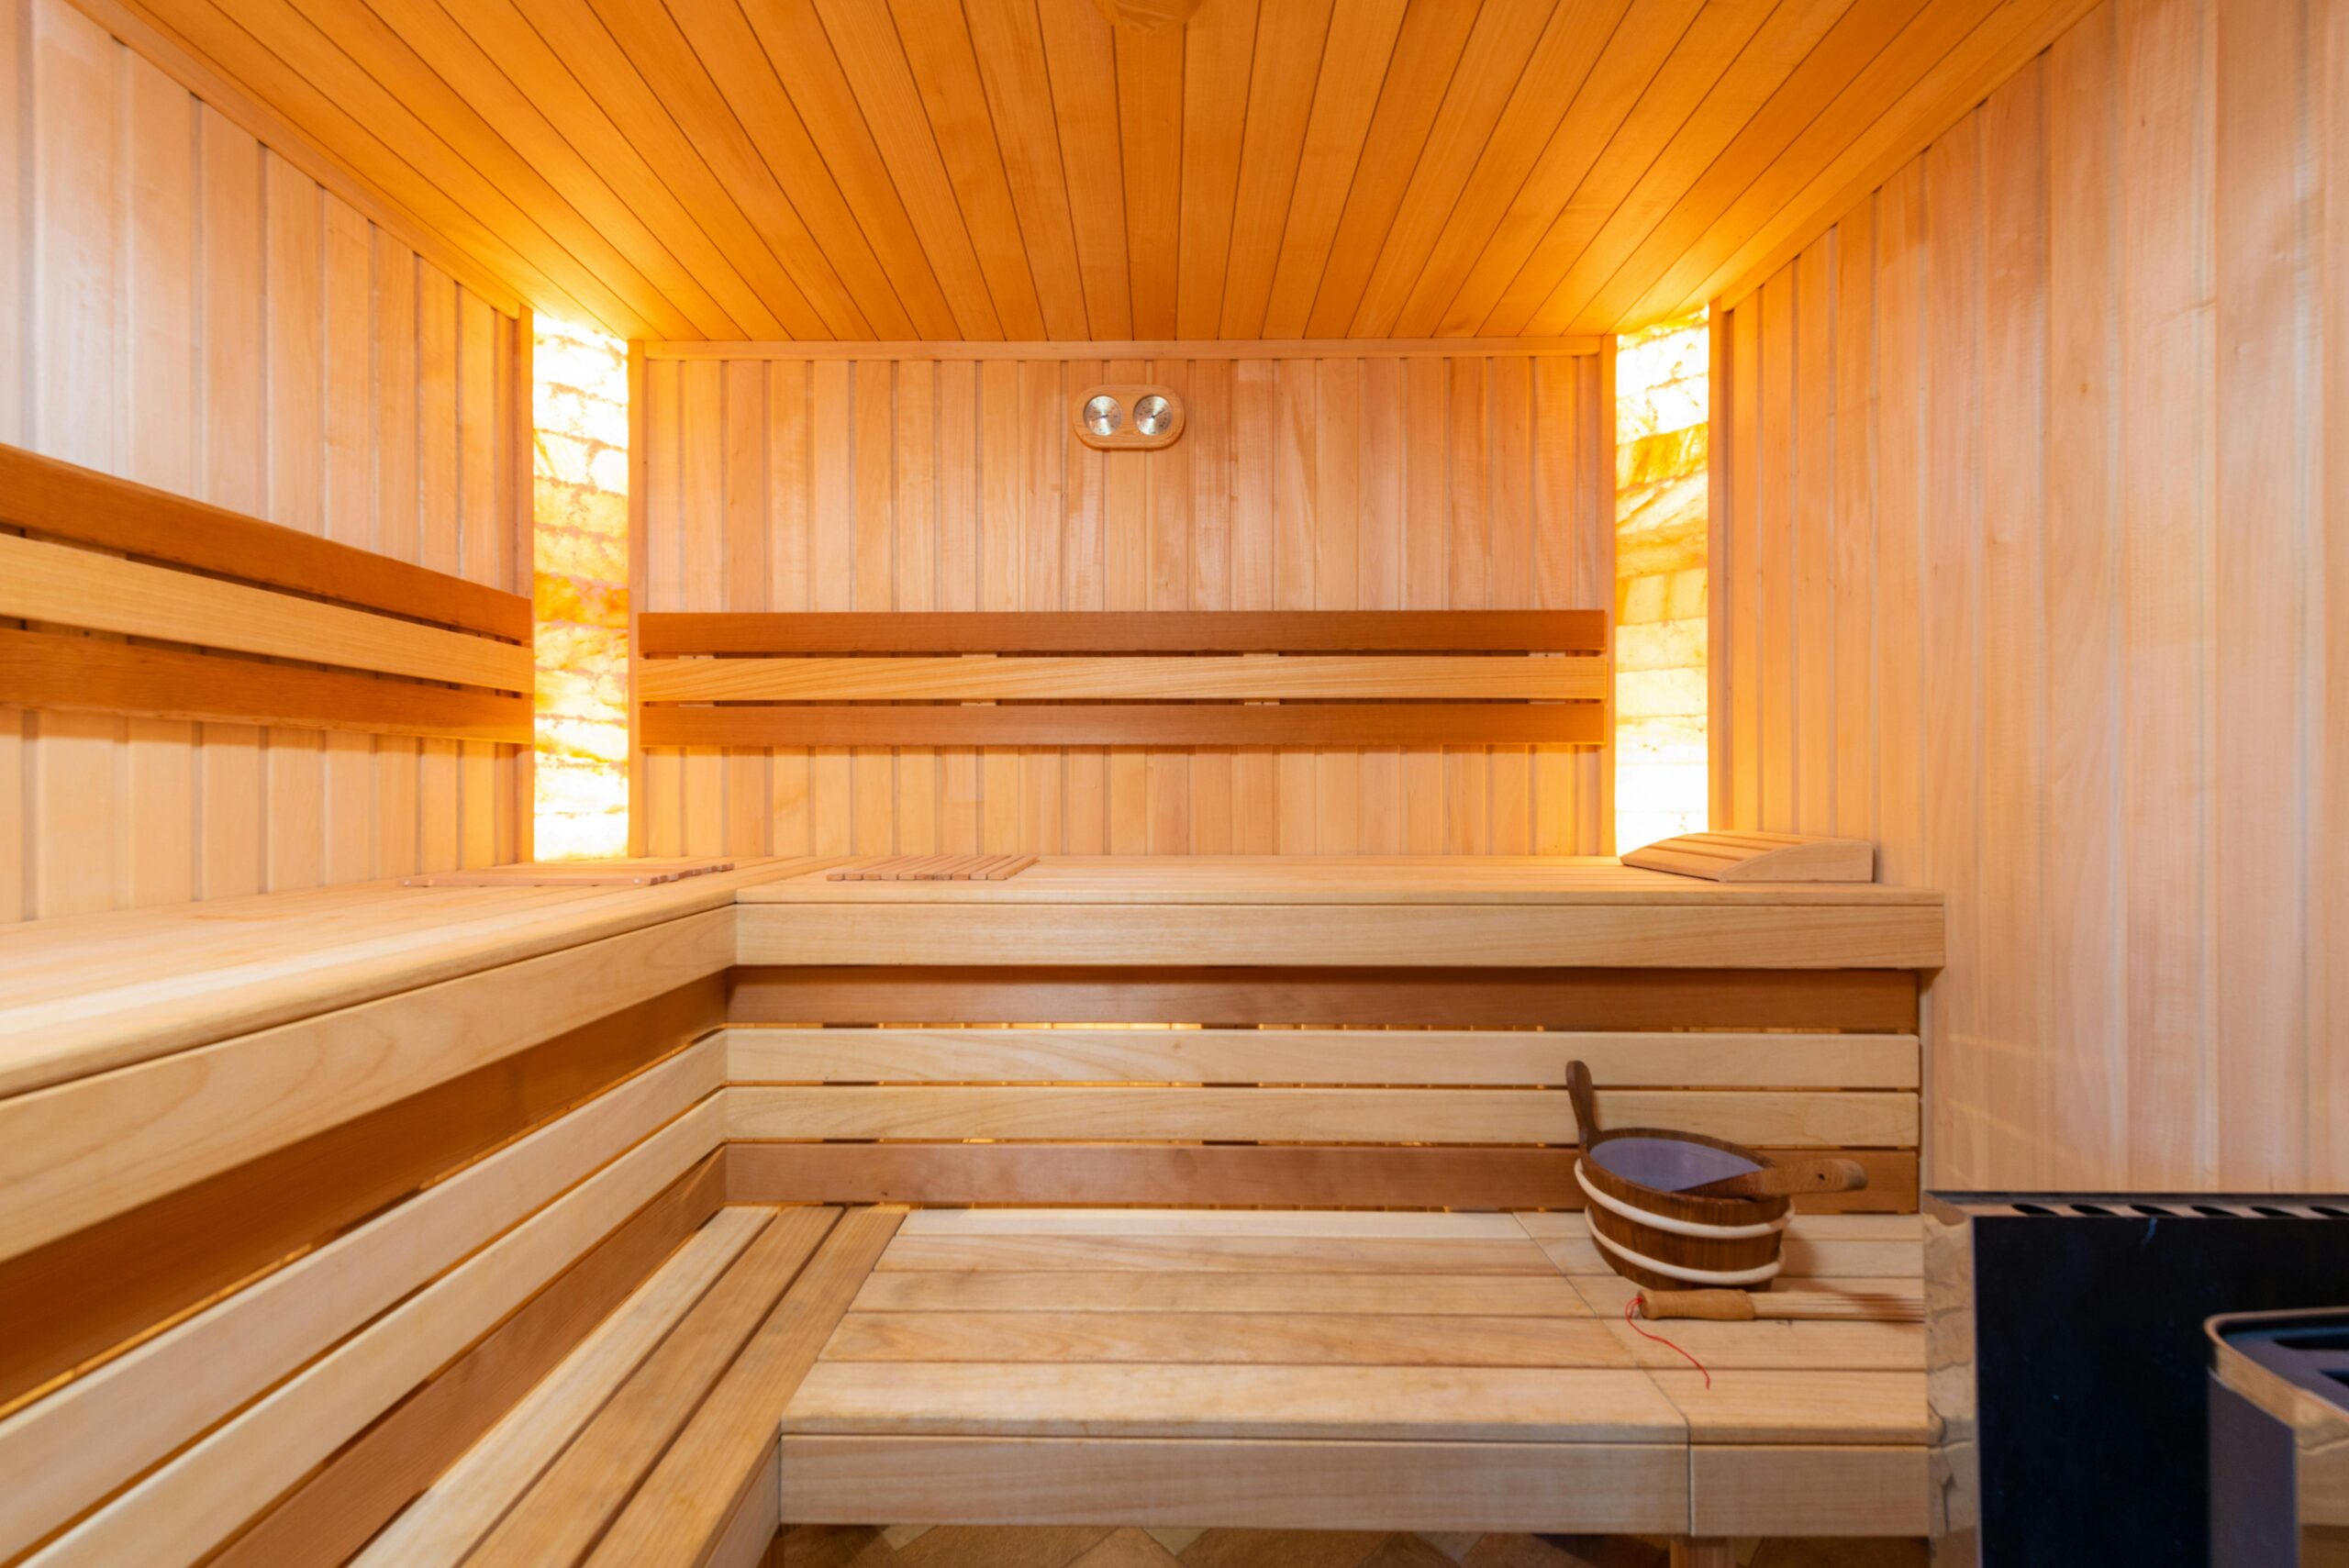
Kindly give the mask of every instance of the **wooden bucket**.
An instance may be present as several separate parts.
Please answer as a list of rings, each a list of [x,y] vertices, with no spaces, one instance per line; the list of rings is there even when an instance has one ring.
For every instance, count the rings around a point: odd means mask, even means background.
[[[1588,1069],[1578,1061],[1567,1067],[1583,1152],[1574,1171],[1586,1201],[1586,1218],[1597,1247],[1617,1273],[1645,1287],[1668,1291],[1701,1288],[1765,1289],[1780,1270],[1782,1236],[1790,1218],[1791,1197],[1705,1197],[1649,1184],[1609,1167],[1609,1144],[1619,1167],[1671,1164],[1678,1155],[1694,1170],[1716,1163],[1724,1174],[1773,1164],[1767,1157],[1742,1145],[1698,1134],[1651,1129],[1600,1129]],[[1679,1150],[1634,1147],[1641,1140],[1681,1146]],[[1733,1158],[1709,1161],[1699,1151],[1708,1150]]]

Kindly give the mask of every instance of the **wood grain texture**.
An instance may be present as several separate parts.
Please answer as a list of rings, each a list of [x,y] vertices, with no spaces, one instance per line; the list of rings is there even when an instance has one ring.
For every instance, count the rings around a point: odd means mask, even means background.
[[[1600,1086],[1710,1087],[1753,1084],[1776,1087],[1914,1088],[1918,1080],[1917,1040],[1909,1035],[1397,1030],[891,1029],[859,1030],[737,1028],[728,1032],[729,1082],[735,1084],[913,1083],[1310,1084],[1564,1086],[1566,1062],[1583,1060]]]
[[[1622,858],[1625,865],[1723,882],[1872,882],[1874,875],[1874,846],[1865,840],[1798,836],[1707,832],[1679,835],[1641,847]],[[1817,778],[1828,771],[1815,767],[1808,776]]]
[[[131,1558],[175,1564],[195,1562],[375,1420],[382,1411],[504,1321],[615,1228],[615,1217],[633,1214],[705,1157],[716,1140],[704,1108],[687,1113],[395,1307],[147,1475],[43,1549],[44,1562],[112,1563]]]
[[[620,1078],[686,1044],[722,1015],[722,986],[713,978],[628,1008],[162,1196],[9,1260],[0,1270],[0,1400],[87,1362],[219,1291],[337,1234],[347,1226],[590,1097]]]
[[[586,1562],[608,1565],[631,1564],[694,1568],[737,1504],[762,1475],[774,1445],[777,1410],[787,1408],[859,1287],[891,1242],[903,1214],[899,1209],[866,1207],[844,1214],[738,1358]]]
[[[7,1002],[0,1041],[0,1090],[15,1095],[187,1049],[388,998],[696,915],[730,910],[740,887],[778,869],[763,864],[665,885],[619,888],[406,889],[377,884],[250,897],[229,903],[117,913],[85,921],[18,924],[0,932],[0,973]]]
[[[1174,26],[1117,32],[1092,5],[963,13],[904,0],[878,11],[828,4],[674,18],[590,0],[532,0],[516,15],[289,16],[263,6],[169,0],[147,6],[167,44],[236,82],[337,166],[380,189],[540,308],[595,319],[622,337],[1184,338],[1500,331],[1526,324],[1598,332],[1693,307],[1921,146],[2078,14],[2079,4],[1931,0],[1835,28],[1842,6],[1782,17],[1609,4],[1561,17],[1549,7],[1298,5],[1263,13],[1252,0],[1208,0]]]
[[[533,729],[528,695],[465,689],[173,651],[89,638],[0,628],[0,702],[37,710],[113,714],[181,722],[265,725],[281,728],[528,745]],[[155,766],[151,737],[141,731],[140,772]]]
[[[854,359],[752,356],[648,361],[638,423],[647,568],[638,599],[652,618],[736,612],[715,563],[763,560],[767,612],[856,641],[885,613],[1013,616],[1023,638],[1203,632],[1207,650],[1309,610],[1313,640],[1363,636],[1359,612],[1558,617],[1531,640],[1584,640],[1588,611],[1612,603],[1610,433],[1598,417],[1598,355],[1538,356],[1194,358],[1183,344],[1152,343],[969,361],[914,344]],[[1151,692],[1122,680],[1107,689],[1132,709],[1084,714],[1016,706],[757,715],[740,708],[650,709],[639,811],[661,845],[701,836],[724,852],[1225,852],[1259,848],[1348,854],[1401,851],[1413,809],[1429,849],[1474,853],[1599,852],[1607,847],[1606,752],[1528,750],[1581,745],[1596,716],[1562,703],[1538,713],[1335,711],[1225,708],[1168,714],[1141,705]],[[1182,441],[1158,453],[1093,453],[1067,435],[1065,398],[1096,381],[1150,379],[1181,387],[1190,419]],[[1495,546],[1475,525],[1475,554],[1510,590],[1496,595],[1451,573],[1451,513],[1402,498],[1442,495],[1453,467],[1494,473]],[[721,658],[641,670],[642,694],[747,681],[752,659]],[[1496,377],[1522,391],[1493,412],[1502,434],[1491,446],[1447,405]],[[918,645],[953,647],[972,622],[907,621]],[[1485,802],[1494,768],[1524,810],[1493,817]],[[757,397],[765,419],[729,418],[729,399]],[[1205,671],[1141,671],[1154,682]],[[1357,526],[1366,484],[1374,524]],[[1561,671],[1512,672],[1544,684]],[[1514,664],[1574,663],[1547,653]]]
[[[701,1299],[468,1559],[484,1565],[580,1561],[597,1544],[643,1480],[691,1421],[840,1218],[837,1210],[806,1209],[777,1214],[715,1286]],[[728,1487],[720,1509],[721,1520],[740,1487]]]
[[[1650,905],[1583,906],[1357,905],[1316,908],[1309,922],[1276,906],[1005,905],[976,919],[960,904],[853,903],[746,905],[738,914],[738,960],[744,964],[1022,965],[1233,964],[1378,967],[1428,965],[1686,967],[1712,962],[1755,969],[1932,968],[1943,960],[1941,910],[1872,905],[1675,908]]]
[[[12,1157],[0,1162],[0,1185],[11,1194],[10,1224],[0,1228],[0,1254],[15,1255],[584,1024],[723,969],[730,957],[732,913],[713,912],[395,997],[0,1101]],[[114,1155],[116,1141],[136,1132],[145,1158],[127,1166]]]
[[[1200,653],[1322,653],[1507,651],[1603,652],[1608,645],[1605,612],[1590,610],[1500,611],[1382,610],[1290,612],[1200,609],[1118,612],[841,612],[829,614],[655,613],[640,617],[639,653],[647,658],[691,654]]]
[[[429,241],[359,179],[331,171],[313,142],[143,20],[113,5],[14,0],[4,20],[25,51],[0,88],[0,116],[11,128],[9,304],[0,314],[0,381],[45,395],[5,400],[0,437],[11,449],[7,525],[146,558],[176,562],[200,547],[211,562],[304,594],[386,599],[403,614],[519,639],[528,633],[527,580],[514,552],[513,474],[526,466],[507,401],[520,334],[512,291],[473,292],[496,265],[443,269],[464,247]],[[184,673],[139,698],[138,714],[27,707],[2,719],[19,786],[0,792],[0,919],[37,918],[228,897],[506,857],[518,841],[512,746],[477,735],[462,789],[455,743],[383,732],[329,736],[262,725],[267,713],[189,700]],[[91,641],[93,669],[131,667],[153,678],[168,659],[139,645],[145,623]],[[315,725],[340,692],[290,670],[270,677],[272,700],[308,685],[292,713]]]
[[[0,610],[17,618],[306,661],[378,673],[512,691],[528,688],[531,674],[527,650],[513,645],[137,562],[98,552],[0,533]]]
[[[728,1134],[740,1139],[941,1139],[1205,1140],[1347,1143],[1565,1143],[1573,1140],[1573,1114],[1564,1093],[1522,1090],[1053,1085],[998,1086],[742,1085],[729,1090]],[[1896,1092],[1619,1091],[1602,1096],[1609,1122],[1687,1129],[1744,1143],[1820,1148],[1913,1146],[1917,1131],[1915,1097]]]
[[[529,640],[532,628],[529,597],[361,549],[297,527],[288,527],[16,446],[0,444],[0,522],[40,535],[518,643]]]
[[[1576,1149],[1336,1147],[1332,1146],[919,1143],[737,1143],[727,1149],[729,1191],[740,1201],[969,1204],[1221,1204],[1326,1207],[1365,1203],[1404,1208],[1490,1210],[1533,1206],[1574,1207],[1585,1201],[1571,1174]],[[1869,1171],[1869,1185],[1857,1193],[1797,1199],[1798,1211],[1913,1211],[1918,1202],[1917,1155],[1906,1151],[1844,1151]]]
[[[1380,974],[1341,969],[1176,968],[1122,973],[1071,967],[744,966],[729,973],[729,1020],[739,1023],[885,1023],[919,1019],[1061,1023],[1087,1022],[1338,1025],[1592,1029],[1780,1028],[1914,1031],[1918,1023],[1916,979],[1898,971],[1530,970],[1459,968]]]
[[[862,701],[1282,700],[1509,698],[1598,701],[1605,692],[1604,662],[1586,657],[1223,655],[1196,654],[1177,658],[967,656],[955,658],[679,660],[649,662],[637,674],[640,699],[646,702]]]
[[[1291,746],[1442,748],[1510,743],[1598,747],[1609,735],[1606,710],[1595,701],[1494,704],[1452,701],[1436,704],[1318,702],[1302,705],[1238,705],[1119,703],[1069,706],[1027,703],[1011,706],[647,706],[640,711],[637,735],[647,747],[799,748],[885,747],[985,749],[1008,747],[1263,748]],[[915,795],[917,811],[935,805]]]
[[[792,1433],[783,1438],[785,1516],[797,1522],[856,1522],[896,1512],[992,1524],[1131,1523],[1181,1526],[1206,1518],[1240,1527],[1286,1529],[1536,1529],[1664,1532],[1686,1529],[1687,1453],[1664,1445],[1369,1442],[1241,1440],[824,1437]],[[1022,1477],[1016,1489],[1001,1485],[1007,1472]]]
[[[461,1271],[466,1259],[583,1181],[623,1167],[640,1144],[656,1161],[700,1138],[708,1151],[715,1059],[704,1049],[673,1059],[361,1226],[357,1226],[107,1362],[17,1414],[0,1439],[14,1454],[11,1466],[39,1482],[15,1492],[3,1533],[14,1545],[31,1540],[272,1385],[446,1271]],[[371,1359],[364,1351],[347,1365],[349,1376],[363,1376]]]
[[[2337,291],[2314,286],[2325,241],[2302,214],[2335,207],[2340,164],[2304,156],[2338,120],[2337,83],[2283,64],[2319,58],[2330,17],[2187,0],[2172,6],[2098,5],[1976,109],[1729,314],[1716,418],[1731,428],[1716,648],[1732,690],[1720,719],[1730,824],[1876,838],[1887,880],[1947,891],[1950,966],[1933,982],[1933,1182],[1964,1190],[2330,1191],[2349,1181],[2334,1094],[2341,1013],[2320,995],[2334,947],[2323,858],[2338,837],[2316,802],[2338,751],[2339,706],[2321,697],[2343,640],[2327,540],[2339,509],[2309,477],[2328,465],[2319,361],[2338,364],[2349,328]],[[1793,553],[1826,550],[1849,567],[1794,584],[1800,648],[1768,609],[1775,560],[1749,525],[1770,517],[1774,427],[1823,403],[1835,411],[1829,441],[1793,449],[1793,485],[1825,464],[1831,503],[1794,513]],[[1799,673],[1822,655],[1839,674],[1836,689],[1810,688]],[[1840,688],[1847,673],[1874,684],[1873,712]],[[1765,722],[1775,693],[1798,695],[1783,725]],[[1831,759],[1834,790],[1809,788],[1816,759]]]
[[[419,1568],[459,1563],[735,1261],[772,1218],[764,1211],[738,1207],[720,1209],[614,1311],[555,1369],[353,1559],[353,1568],[405,1563]]]
[[[342,1562],[464,1452],[720,1207],[725,1194],[715,1157],[697,1165],[583,1257],[513,1318],[405,1398],[359,1439],[257,1518],[215,1561],[245,1568],[269,1564],[331,1564]]]

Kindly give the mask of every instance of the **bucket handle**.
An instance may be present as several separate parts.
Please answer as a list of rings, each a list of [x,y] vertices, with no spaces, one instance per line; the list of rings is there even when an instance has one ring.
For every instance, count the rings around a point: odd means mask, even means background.
[[[1567,1084],[1577,1125],[1579,1143],[1586,1150],[1602,1140],[1592,1076],[1586,1063],[1578,1059],[1566,1062]]]

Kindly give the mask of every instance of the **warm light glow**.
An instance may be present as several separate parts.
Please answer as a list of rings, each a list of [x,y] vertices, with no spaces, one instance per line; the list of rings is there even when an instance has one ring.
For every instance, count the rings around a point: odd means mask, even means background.
[[[534,853],[540,860],[603,858],[628,853],[628,377],[625,342],[540,317],[534,346],[536,694]]]
[[[1707,698],[1707,537],[1709,328],[1702,315],[1620,338],[1616,368],[1618,433],[1616,696],[1616,793],[1618,852],[1708,826]]]

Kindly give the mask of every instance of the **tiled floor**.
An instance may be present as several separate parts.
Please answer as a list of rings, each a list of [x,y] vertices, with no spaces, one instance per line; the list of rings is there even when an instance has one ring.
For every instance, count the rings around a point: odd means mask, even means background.
[[[907,1527],[887,1528],[799,1527],[779,1537],[766,1568],[1662,1568],[1667,1555],[1663,1544],[1628,1538],[1578,1538],[1496,1534],[1478,1536],[1213,1529],[1199,1531],[1160,1529]],[[1739,1561],[1749,1568],[1921,1568],[1927,1560],[1923,1542],[1912,1540],[1771,1540],[1739,1543]]]

